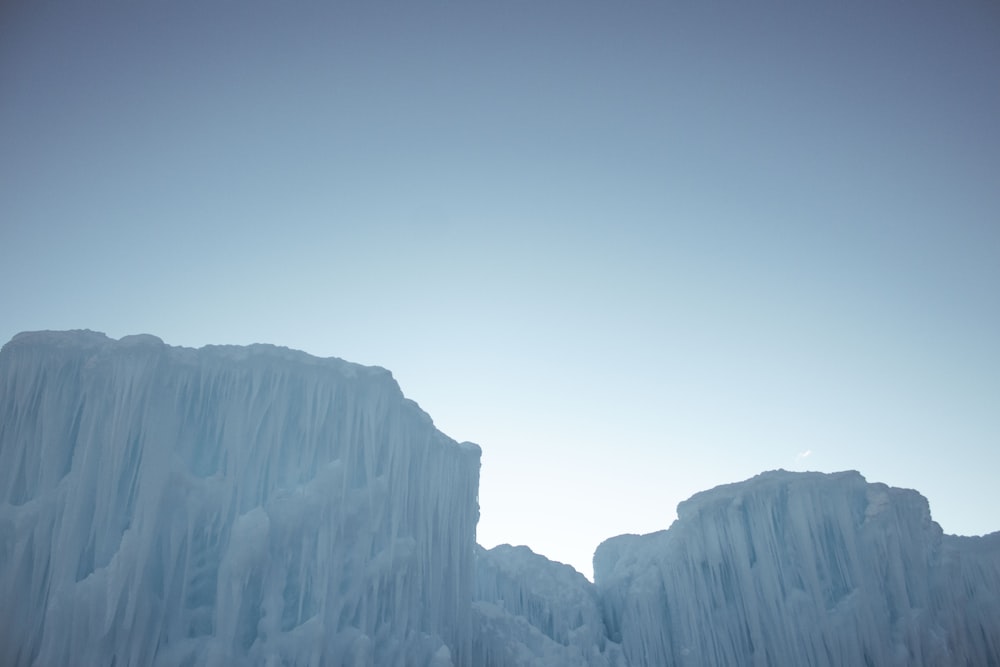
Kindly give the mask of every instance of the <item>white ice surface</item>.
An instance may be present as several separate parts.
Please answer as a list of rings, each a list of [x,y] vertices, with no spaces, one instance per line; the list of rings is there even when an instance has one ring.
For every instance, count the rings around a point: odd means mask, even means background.
[[[0,354],[0,664],[11,667],[34,665],[430,665],[466,664],[472,641],[470,624],[480,448],[458,444],[436,431],[428,416],[403,396],[389,372],[270,346],[173,348],[151,335],[114,341],[94,332],[44,332],[16,336]]]
[[[500,546],[488,552],[474,546],[480,449],[442,435],[385,371],[270,346],[174,348],[149,335],[114,341],[92,331],[21,334],[0,350],[0,666],[68,665],[327,665],[358,667],[664,667],[669,666],[1000,665],[1000,532],[977,539],[944,536],[919,493],[866,482],[861,475],[774,472],[698,494],[679,506],[676,524],[656,534],[610,538],[595,553],[595,586],[571,568],[518,547]]]
[[[570,566],[551,561],[523,546],[500,545],[488,551],[479,548],[477,554],[476,599],[474,607],[474,635],[472,664],[484,667],[614,667],[625,664],[619,646],[608,641],[595,588],[585,577]]]
[[[1000,532],[983,538],[948,538],[931,518],[926,500],[916,492],[867,483],[859,473],[820,474],[777,471],[695,495],[678,506],[678,520],[668,530],[644,536],[621,536],[602,543],[595,555],[595,581],[602,599],[610,638],[620,642],[631,665],[795,665],[800,666],[877,665],[1000,665]]]

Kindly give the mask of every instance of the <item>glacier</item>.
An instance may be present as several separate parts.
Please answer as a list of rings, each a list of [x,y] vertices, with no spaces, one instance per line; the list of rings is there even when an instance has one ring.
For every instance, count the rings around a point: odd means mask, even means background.
[[[18,667],[61,665],[293,665],[361,667],[657,667],[669,666],[1000,665],[1000,532],[977,538],[944,535],[918,492],[868,482],[861,474],[772,472],[700,493],[678,505],[676,522],[656,534],[615,536],[596,548],[593,581],[522,546],[478,547],[476,537],[481,449],[442,435],[418,405],[405,398],[389,371],[268,345],[175,348],[148,334],[115,339],[90,331],[20,333],[0,349],[0,665]]]

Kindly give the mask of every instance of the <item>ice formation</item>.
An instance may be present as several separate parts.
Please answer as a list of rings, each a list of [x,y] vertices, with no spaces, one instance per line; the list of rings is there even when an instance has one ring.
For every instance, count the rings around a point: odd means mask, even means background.
[[[876,665],[1000,665],[1000,532],[981,538],[946,537],[931,519],[926,499],[913,491],[867,483],[858,472],[827,474],[777,471],[695,495],[678,506],[678,520],[668,530],[644,536],[620,536],[604,542],[594,556],[595,577],[610,637],[621,644],[630,665],[795,665],[799,666]]]
[[[0,664],[7,665],[405,665],[442,667],[466,663],[472,645],[470,628],[480,448],[454,442],[435,430],[428,416],[403,396],[389,372],[269,346],[174,348],[149,335],[114,341],[94,332],[20,334],[3,348],[0,361]]]
[[[477,548],[479,449],[443,436],[416,404],[404,398],[388,371],[270,346],[174,348],[149,335],[114,340],[93,332],[42,332],[18,335],[0,351],[0,666],[81,665],[415,667],[555,667],[1000,665],[1000,532],[980,538],[945,537],[917,492],[868,483],[859,473],[772,473],[700,493],[680,505],[675,525],[660,533],[614,537],[597,548],[594,585],[576,571],[519,547]]]
[[[485,667],[616,667],[625,665],[620,647],[608,640],[596,591],[591,583],[570,566],[550,561],[524,546],[501,545],[489,551],[478,550],[474,616],[473,664]]]

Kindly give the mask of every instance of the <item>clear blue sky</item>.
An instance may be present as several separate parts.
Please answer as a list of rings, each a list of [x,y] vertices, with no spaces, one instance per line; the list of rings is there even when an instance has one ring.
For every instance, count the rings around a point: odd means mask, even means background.
[[[606,536],[666,528],[678,502],[694,492],[770,469],[860,470],[871,480],[919,489],[947,532],[980,533],[1000,528],[1000,10],[995,2],[529,2],[525,0],[454,2],[14,2],[0,7],[0,339],[32,329],[92,328],[116,336],[148,331],[175,345],[268,342],[388,368],[446,434],[483,445],[481,543],[520,542],[589,573],[592,550]]]

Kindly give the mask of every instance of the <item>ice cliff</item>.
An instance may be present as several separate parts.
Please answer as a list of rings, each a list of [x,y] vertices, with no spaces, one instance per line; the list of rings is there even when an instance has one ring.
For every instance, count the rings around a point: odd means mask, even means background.
[[[678,520],[665,532],[610,538],[594,554],[595,585],[571,568],[518,547],[477,548],[479,449],[443,436],[416,404],[404,398],[388,371],[270,346],[175,348],[150,335],[115,339],[82,331],[20,334],[0,350],[0,665],[6,667],[70,665],[433,667],[900,666],[1000,666],[1000,533],[974,539],[943,535],[919,493],[866,482],[862,475],[774,472],[698,494],[678,506]]]
[[[594,557],[595,577],[610,638],[620,642],[630,665],[917,666],[1000,665],[1000,532],[981,538],[949,538],[931,518],[927,501],[916,492],[868,483],[858,472],[827,474],[777,471],[695,495],[678,506],[678,519],[668,530],[644,536],[619,536],[602,543]]]
[[[149,335],[114,340],[93,332],[19,334],[0,351],[0,665],[386,665],[441,666],[467,663],[471,647],[471,611],[480,449],[445,438],[417,406],[404,398],[389,372],[269,346],[174,348]]]

